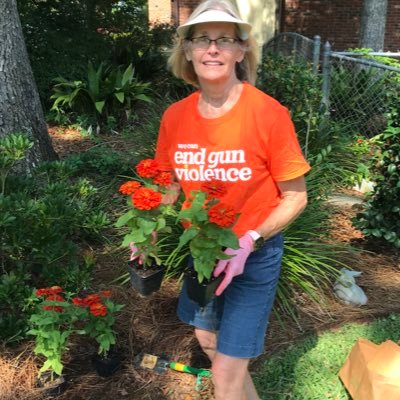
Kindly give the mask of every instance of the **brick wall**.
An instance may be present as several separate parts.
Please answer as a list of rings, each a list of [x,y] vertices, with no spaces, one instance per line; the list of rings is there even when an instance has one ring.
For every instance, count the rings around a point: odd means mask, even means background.
[[[362,0],[283,0],[285,8],[283,18],[283,25],[280,31],[287,32],[296,32],[308,37],[312,37],[315,35],[320,35],[324,43],[327,39],[331,44],[333,49],[338,51],[346,49],[350,47],[359,47],[359,40]],[[388,0],[388,14],[386,26],[385,45],[385,51],[400,51],[400,4],[399,0]]]
[[[179,24],[180,24],[184,23],[192,12],[201,1],[202,0],[179,0]]]
[[[385,47],[389,50],[394,51],[400,51],[400,1],[396,0],[389,0],[386,27],[385,43]]]

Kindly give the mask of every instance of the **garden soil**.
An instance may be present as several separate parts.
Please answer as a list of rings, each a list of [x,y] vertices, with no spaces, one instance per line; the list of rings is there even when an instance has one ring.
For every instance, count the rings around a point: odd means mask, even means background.
[[[145,353],[168,356],[171,360],[182,362],[197,368],[209,368],[210,364],[197,344],[192,329],[179,321],[175,313],[180,283],[177,279],[169,279],[163,283],[161,290],[143,299],[127,284],[123,286],[111,282],[126,272],[127,252],[106,247],[90,249],[96,257],[94,284],[96,289],[113,289],[115,301],[127,305],[117,317],[116,328],[123,366],[112,377],[104,378],[97,376],[91,363],[91,358],[96,348],[80,338],[77,342],[72,343],[65,360],[65,374],[68,381],[68,389],[58,399],[65,400],[212,400],[212,386],[209,380],[203,379],[200,386],[196,387],[196,376],[170,370],[162,375],[138,368],[133,361],[138,354]],[[335,204],[333,240],[351,244],[360,251],[341,257],[351,269],[364,272],[357,281],[369,297],[367,305],[359,308],[345,305],[336,300],[332,293],[328,293],[324,302],[316,304],[301,294],[296,298],[298,321],[294,322],[282,315],[272,317],[266,341],[265,353],[251,364],[250,369],[253,373],[269,355],[282,350],[308,334],[336,328],[348,322],[367,322],[378,317],[400,311],[400,253],[381,243],[375,243],[367,240],[351,224],[351,218],[356,214],[358,205]],[[16,347],[0,347],[0,400],[34,400],[42,398],[33,388],[40,361],[32,352],[33,342],[26,342]],[[85,151],[93,145],[89,139],[82,138],[73,131],[63,132],[52,128],[51,132],[56,149],[62,157],[72,152]]]

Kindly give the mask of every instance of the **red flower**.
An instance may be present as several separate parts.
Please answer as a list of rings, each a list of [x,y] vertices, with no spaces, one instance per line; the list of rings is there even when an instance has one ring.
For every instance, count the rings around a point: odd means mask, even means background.
[[[128,181],[121,185],[119,189],[119,192],[126,195],[130,195],[134,193],[141,185],[139,182],[135,181]]]
[[[63,302],[65,301],[62,297],[57,294],[50,294],[49,296],[45,298],[45,301],[54,301]],[[53,310],[58,312],[62,312],[63,308],[62,306],[43,306],[43,309],[48,311]]]
[[[151,178],[155,176],[160,172],[158,164],[155,160],[151,159],[146,159],[139,162],[136,167],[136,170],[139,175],[144,178]]]
[[[91,304],[89,309],[91,314],[94,316],[103,316],[107,315],[107,310],[106,306],[101,303],[95,303]]]
[[[211,197],[217,198],[221,198],[227,193],[227,189],[225,185],[221,181],[217,180],[210,180],[212,181],[204,182],[201,186],[201,190],[205,192]]]
[[[73,298],[72,299],[72,303],[75,305],[83,307],[87,306],[86,302],[81,298],[77,297]]]
[[[49,294],[57,294],[62,292],[64,290],[59,286],[53,286],[49,288],[48,291]]]
[[[172,183],[172,174],[169,172],[160,172],[160,173],[156,175],[153,179],[153,183],[157,185],[166,187]]]
[[[358,139],[357,142],[359,143],[363,143],[363,139]]]
[[[140,210],[149,210],[157,208],[161,203],[161,193],[155,191],[149,188],[144,188],[142,187],[135,192],[131,197],[134,207]]]
[[[36,291],[36,295],[39,296],[48,295],[49,293],[48,288],[41,288],[37,290]]]
[[[49,288],[42,288],[37,290],[36,293],[37,296],[50,295],[61,293],[64,290],[59,286],[53,286]]]
[[[84,303],[89,306],[95,303],[99,303],[101,300],[100,296],[96,294],[93,294],[86,296],[83,300]]]
[[[100,292],[100,294],[102,297],[106,297],[108,298],[112,296],[112,291],[108,290],[103,290],[105,291]]]
[[[236,218],[236,214],[233,208],[222,203],[218,203],[210,208],[208,211],[209,221],[214,223],[222,227],[229,227],[234,223]]]

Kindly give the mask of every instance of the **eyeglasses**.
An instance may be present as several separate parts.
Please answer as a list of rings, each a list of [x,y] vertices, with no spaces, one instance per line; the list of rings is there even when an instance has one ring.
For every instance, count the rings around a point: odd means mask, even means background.
[[[236,44],[239,40],[235,38],[227,37],[222,37],[215,39],[211,39],[206,36],[202,36],[198,37],[193,37],[186,40],[190,41],[193,49],[206,50],[210,47],[211,43],[215,43],[216,47],[221,50],[230,50],[234,48]]]

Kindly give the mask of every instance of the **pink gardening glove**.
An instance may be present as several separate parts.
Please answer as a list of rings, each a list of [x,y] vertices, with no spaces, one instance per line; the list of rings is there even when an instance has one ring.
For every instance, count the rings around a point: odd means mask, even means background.
[[[130,261],[135,261],[133,260],[139,259],[138,262],[141,265],[143,262],[143,255],[137,254],[138,249],[133,241],[129,245],[130,251],[131,249]],[[157,240],[158,235],[156,231],[153,231],[152,233],[153,241],[152,239],[152,244],[155,244]]]
[[[223,272],[225,272],[225,275],[222,281],[218,287],[215,293],[217,296],[221,295],[226,288],[230,283],[234,277],[239,275],[243,273],[246,261],[248,257],[254,248],[254,241],[250,235],[246,233],[239,240],[239,244],[240,248],[236,250],[229,248],[223,253],[234,256],[230,259],[226,260],[220,260],[217,265],[215,269],[213,274],[216,278],[218,276]]]

